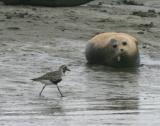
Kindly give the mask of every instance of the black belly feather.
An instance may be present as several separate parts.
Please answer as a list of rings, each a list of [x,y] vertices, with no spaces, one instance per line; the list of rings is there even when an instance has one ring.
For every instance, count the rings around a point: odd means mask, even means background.
[[[55,80],[49,80],[53,83],[56,84],[60,82],[61,80],[62,82],[62,79],[59,79]]]

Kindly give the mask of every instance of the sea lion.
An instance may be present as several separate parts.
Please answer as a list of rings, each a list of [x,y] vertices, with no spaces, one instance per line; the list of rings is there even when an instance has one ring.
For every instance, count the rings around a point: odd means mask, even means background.
[[[139,52],[138,47],[138,43],[137,39],[125,33],[107,32],[106,33],[102,33],[98,35],[97,35],[91,39],[90,39],[85,52],[86,58],[89,64],[101,64],[114,67],[132,67],[139,66],[140,62]]]
[[[10,5],[28,5],[39,6],[43,6],[58,7],[68,7],[81,5],[87,3],[91,1],[94,1],[92,0],[0,0],[3,1],[5,4]]]

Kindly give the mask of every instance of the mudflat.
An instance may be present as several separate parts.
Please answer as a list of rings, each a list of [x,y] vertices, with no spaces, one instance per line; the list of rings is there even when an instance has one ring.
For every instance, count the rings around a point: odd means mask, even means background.
[[[103,0],[96,0],[85,5],[76,7],[62,7],[58,8],[26,6],[7,6],[0,3],[0,93],[0,126],[41,126],[45,125],[68,126],[94,125],[99,126],[107,125],[114,126],[125,125],[129,126],[158,125],[160,124],[159,120],[160,116],[159,112],[160,108],[160,86],[159,84],[160,76],[160,4],[159,0],[139,0],[135,1]],[[128,69],[121,70],[102,66],[90,66],[86,65],[86,61],[84,53],[87,42],[90,38],[99,33],[112,31],[115,32],[124,32],[136,37],[139,41],[139,45],[141,61],[142,66],[136,70]],[[61,99],[55,86],[47,87],[44,91],[45,96],[39,98],[38,94],[43,85],[39,83],[35,83],[29,80],[45,73],[56,69],[63,64],[68,65],[71,70],[65,77],[63,81],[59,85],[65,97]]]

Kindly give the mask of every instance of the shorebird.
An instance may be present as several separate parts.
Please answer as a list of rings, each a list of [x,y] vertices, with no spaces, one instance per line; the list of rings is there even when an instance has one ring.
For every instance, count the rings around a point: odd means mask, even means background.
[[[61,65],[57,71],[49,72],[39,77],[31,79],[34,81],[37,81],[43,83],[44,85],[41,90],[39,94],[40,97],[44,89],[47,85],[56,85],[57,88],[62,98],[63,97],[64,97],[62,93],[59,88],[58,83],[62,81],[62,77],[64,76],[66,71],[70,71],[66,65],[62,65],[62,67]]]

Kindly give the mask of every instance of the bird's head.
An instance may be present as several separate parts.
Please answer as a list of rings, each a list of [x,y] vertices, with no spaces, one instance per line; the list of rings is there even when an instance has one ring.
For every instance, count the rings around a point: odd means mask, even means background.
[[[59,70],[63,72],[64,74],[66,71],[70,71],[70,70],[66,65],[61,65],[59,68]]]

